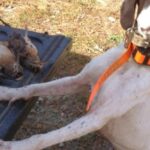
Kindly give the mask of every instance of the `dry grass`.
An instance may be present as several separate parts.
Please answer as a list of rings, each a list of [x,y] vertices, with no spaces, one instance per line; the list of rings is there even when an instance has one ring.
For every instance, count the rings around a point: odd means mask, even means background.
[[[2,18],[13,26],[19,28],[24,28],[25,24],[27,23],[30,30],[40,32],[44,32],[46,31],[50,34],[63,34],[67,36],[72,37],[73,41],[72,49],[68,53],[65,58],[62,62],[62,65],[58,67],[57,77],[60,77],[77,73],[91,58],[98,55],[102,53],[122,40],[123,35],[123,31],[120,26],[119,20],[120,4],[121,4],[120,0],[96,0],[74,0],[5,0],[0,0],[0,13]],[[32,111],[22,127],[17,134],[16,138],[23,138],[38,132],[45,132],[52,129],[60,127],[65,124],[66,124],[78,116],[81,116],[84,112],[84,107],[86,103],[87,95],[83,96],[83,92],[82,94],[71,96],[65,96],[61,98],[54,98],[48,97],[45,102],[45,99],[38,102]],[[110,150],[112,149],[106,141],[101,139],[98,133],[84,137],[79,140],[62,145],[56,146],[48,149],[51,150],[96,150]],[[70,106],[73,106],[70,110]]]
[[[19,0],[6,0],[8,1],[3,0],[2,6],[0,10],[2,18],[14,26],[23,28],[25,23],[27,23],[30,29],[35,31],[42,32],[46,30],[51,34],[57,34],[59,33],[64,34],[73,38],[73,46],[72,50],[73,52],[85,55],[92,57],[104,51],[115,44],[121,39],[122,35],[122,30],[120,30],[119,17],[119,9],[118,5],[120,5],[119,0],[114,0],[105,2],[106,4],[101,0],[103,3],[93,2],[96,0],[56,0],[58,1],[52,0],[37,0],[39,1],[33,0],[25,0],[27,1]],[[111,22],[111,16],[115,20]],[[113,3],[113,6],[110,5]]]

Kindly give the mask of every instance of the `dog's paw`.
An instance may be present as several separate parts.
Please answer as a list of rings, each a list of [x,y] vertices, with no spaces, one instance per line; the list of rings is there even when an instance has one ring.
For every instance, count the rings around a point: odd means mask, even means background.
[[[4,141],[0,140],[0,150],[37,150],[39,149],[35,146],[37,145],[32,145],[32,144],[29,140],[15,141]]]
[[[11,95],[10,97],[12,97],[8,100],[12,102],[22,99],[20,100],[28,100],[31,96],[30,92],[31,94],[30,90],[27,89],[29,88],[23,87],[19,88],[15,88],[13,89],[13,88],[9,90],[13,90],[11,92],[10,91]]]
[[[11,143],[9,142],[7,142],[0,140],[0,150],[13,150],[11,147]]]

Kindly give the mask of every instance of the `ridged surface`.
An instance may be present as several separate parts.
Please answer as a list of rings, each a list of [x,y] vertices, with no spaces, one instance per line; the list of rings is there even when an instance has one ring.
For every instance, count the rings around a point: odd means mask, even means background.
[[[50,35],[32,32],[29,32],[29,36],[33,43],[35,44],[39,51],[40,57],[43,62],[47,62],[44,65],[44,66],[40,72],[36,74],[33,73],[26,69],[24,69],[24,77],[23,79],[19,81],[9,80],[4,80],[0,82],[0,86],[1,85],[12,87],[19,87],[33,83],[37,83],[41,82],[46,81],[49,79],[53,72],[54,66],[58,65],[60,59],[65,50],[69,49],[71,46],[71,39],[66,37],[62,35],[56,35],[50,36]],[[8,103],[4,102],[0,102],[0,139],[9,140],[11,139],[27,115],[34,104],[36,98],[32,98],[32,101],[24,102],[26,101],[19,101],[15,102],[12,106],[8,107]],[[7,27],[1,26],[0,27],[0,41],[7,40],[8,37],[14,30],[21,33],[22,35],[26,31],[19,29],[15,29],[13,30]]]

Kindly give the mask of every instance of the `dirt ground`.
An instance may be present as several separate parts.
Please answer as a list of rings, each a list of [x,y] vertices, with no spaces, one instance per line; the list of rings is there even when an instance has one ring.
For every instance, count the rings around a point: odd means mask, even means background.
[[[59,66],[56,68],[56,72],[53,79],[55,79],[70,75],[74,75],[80,71],[86,63],[90,61],[90,59],[105,52],[110,47],[114,46],[122,40],[123,34],[123,30],[121,29],[119,20],[120,14],[120,7],[121,3],[120,0],[56,0],[25,0],[27,1],[19,0],[0,0],[0,15],[5,21],[10,23],[13,26],[19,28],[24,28],[25,24],[28,24],[28,29],[38,32],[44,32],[46,31],[50,34],[62,34],[71,37],[73,40],[73,44],[71,49],[66,55]],[[69,123],[77,118],[81,116],[85,113],[85,108],[87,100],[89,94],[87,90],[86,92],[72,95],[67,95],[60,97],[40,97],[36,104],[21,127],[18,131],[14,139],[23,139],[37,133],[44,133],[48,131],[59,128]],[[113,146],[101,135],[100,131],[98,131],[75,140],[64,143],[62,143],[47,149],[48,150],[113,150]]]

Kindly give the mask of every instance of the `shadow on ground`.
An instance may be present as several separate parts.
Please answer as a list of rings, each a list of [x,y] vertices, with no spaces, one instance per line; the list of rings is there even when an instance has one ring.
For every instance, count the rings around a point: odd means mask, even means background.
[[[43,133],[57,129],[71,122],[81,116],[85,114],[85,108],[89,93],[88,94],[88,90],[78,94],[61,96],[60,98],[59,96],[51,97],[52,96],[41,98],[43,97],[40,97],[33,109],[31,111],[27,118],[20,129],[18,131],[15,137],[15,139],[23,139],[30,136],[34,134]],[[92,133],[90,134],[75,140],[59,144],[55,146],[45,149],[48,150],[113,150],[113,148],[111,144],[101,135],[99,131],[98,132]],[[73,53],[74,52],[67,52],[65,56],[61,61],[61,62],[56,68],[54,79],[60,78],[66,76],[73,75],[79,72],[85,65],[87,63],[91,60],[90,59],[89,57]]]

